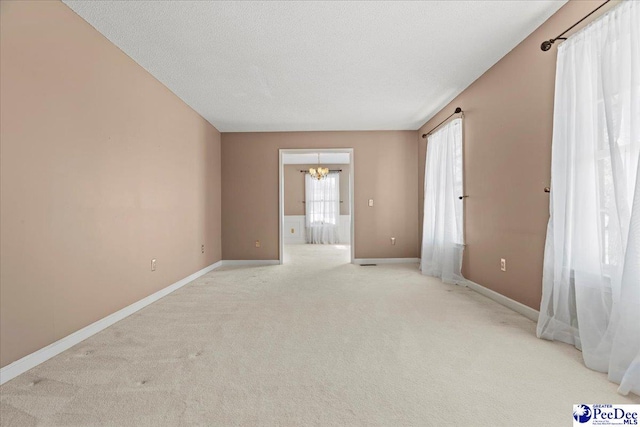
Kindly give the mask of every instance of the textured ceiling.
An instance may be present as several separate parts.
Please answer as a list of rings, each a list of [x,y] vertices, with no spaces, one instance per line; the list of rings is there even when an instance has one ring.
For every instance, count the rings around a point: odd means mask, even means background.
[[[561,7],[566,1],[490,1],[354,2],[128,1],[64,1],[71,8],[221,131],[388,130],[413,130],[419,127]]]

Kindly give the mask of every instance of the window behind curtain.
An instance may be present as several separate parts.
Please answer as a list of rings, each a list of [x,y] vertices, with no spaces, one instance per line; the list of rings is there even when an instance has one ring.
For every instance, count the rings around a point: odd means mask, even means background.
[[[310,223],[315,224],[330,224],[335,225],[339,224],[339,175],[336,173],[331,173],[322,180],[312,179],[308,180],[310,187],[309,195],[312,198],[305,201],[309,206]]]
[[[640,175],[638,170],[640,158],[640,4],[635,0],[621,3],[558,46],[555,91],[551,176],[550,213],[544,257],[542,298],[537,333],[539,337],[570,343],[581,349],[585,364],[591,369],[608,373],[609,379],[619,383],[622,395],[632,391],[640,395]]]
[[[441,278],[446,283],[465,283],[461,271],[464,246],[464,223],[463,200],[463,175],[462,118],[457,118],[446,124],[429,136],[425,166],[423,230],[421,268],[423,274]]]
[[[307,173],[305,177],[305,189],[306,213],[305,217],[306,229],[306,237],[307,243],[318,244],[336,244],[340,242],[339,229],[340,206],[339,173],[331,173],[323,179],[319,180],[313,178]]]

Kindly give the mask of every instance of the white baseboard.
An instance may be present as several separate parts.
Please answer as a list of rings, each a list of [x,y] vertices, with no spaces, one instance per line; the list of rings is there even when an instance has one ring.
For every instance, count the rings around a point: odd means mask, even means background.
[[[202,269],[197,272],[134,303],[95,322],[63,338],[12,363],[0,369],[0,385],[10,380],[57,355],[121,320],[180,288],[192,281],[217,268],[222,265],[222,260],[215,263]]]
[[[358,265],[367,264],[388,264],[411,263],[419,263],[421,259],[417,258],[371,258],[363,259],[365,258],[357,259],[357,258],[353,260],[353,263]]]
[[[256,266],[275,265],[279,265],[281,261],[277,260],[224,260],[220,262],[222,262],[222,266]]]
[[[536,310],[503,295],[478,284],[467,279],[466,282],[462,284],[477,292],[522,315],[535,322],[538,322],[539,311]]]

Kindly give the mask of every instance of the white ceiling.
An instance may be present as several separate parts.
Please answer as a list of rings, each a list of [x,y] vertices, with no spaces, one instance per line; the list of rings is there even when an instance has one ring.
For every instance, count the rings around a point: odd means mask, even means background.
[[[318,163],[318,154],[319,154],[320,164],[350,164],[349,153],[295,153],[297,154],[287,153],[283,153],[283,164],[314,164]]]
[[[355,1],[351,2],[271,1],[84,1],[62,0],[71,8],[221,131],[392,130],[413,130],[419,127],[561,7],[567,1],[459,1],[385,2]]]

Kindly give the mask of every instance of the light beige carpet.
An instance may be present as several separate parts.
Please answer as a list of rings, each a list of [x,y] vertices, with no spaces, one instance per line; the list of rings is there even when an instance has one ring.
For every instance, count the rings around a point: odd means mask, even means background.
[[[466,288],[448,285],[420,275],[415,264],[363,267],[347,264],[348,248],[302,245],[287,248],[287,265],[249,268],[225,268],[216,270],[8,383],[0,388],[2,426],[41,425],[84,425],[151,426],[173,425],[386,426],[555,426],[572,424],[572,403],[607,403],[640,402],[637,397],[621,397],[605,375],[585,369],[579,352],[568,345],[537,340],[534,323]]]

